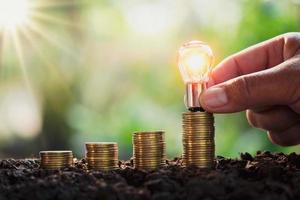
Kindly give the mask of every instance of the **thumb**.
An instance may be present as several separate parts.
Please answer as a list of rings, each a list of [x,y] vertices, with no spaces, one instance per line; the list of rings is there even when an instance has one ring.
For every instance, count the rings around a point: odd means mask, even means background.
[[[300,83],[299,78],[299,70],[295,63],[286,61],[286,62],[272,68],[258,72],[241,76],[211,87],[204,91],[200,98],[200,103],[204,109],[210,112],[219,113],[236,112],[257,107],[260,107],[274,105],[289,105],[296,101],[300,96],[300,90],[298,87]]]

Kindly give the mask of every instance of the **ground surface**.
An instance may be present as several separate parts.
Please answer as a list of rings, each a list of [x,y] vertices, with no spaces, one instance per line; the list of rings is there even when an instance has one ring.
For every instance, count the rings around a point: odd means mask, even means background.
[[[0,199],[41,199],[45,200],[50,199],[60,199],[64,200],[73,199],[106,199],[110,200],[121,199],[161,199],[165,200],[170,199],[198,199],[207,200],[211,199],[224,200],[231,200],[264,199],[268,200],[287,199],[300,199],[300,156],[293,153],[289,155],[281,154],[283,153],[273,154],[266,152],[258,152],[254,158],[249,153],[241,154],[241,158],[237,160],[229,159],[218,157],[216,161],[217,162],[216,169],[208,171],[197,169],[192,167],[184,169],[180,165],[182,160],[176,159],[167,162],[167,166],[156,171],[149,172],[134,170],[131,162],[120,162],[120,169],[112,172],[90,172],[86,170],[86,165],[84,160],[76,161],[76,167],[62,170],[48,171],[39,169],[39,164],[37,160],[4,160],[0,161]]]

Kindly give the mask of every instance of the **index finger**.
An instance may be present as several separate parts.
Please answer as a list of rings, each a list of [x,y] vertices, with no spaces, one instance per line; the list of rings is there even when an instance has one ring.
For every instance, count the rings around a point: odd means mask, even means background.
[[[216,68],[212,71],[211,78],[209,85],[214,85],[242,75],[248,74],[263,70],[277,65],[283,62],[284,58],[283,54],[284,48],[284,36],[279,36],[250,47],[229,57],[218,64]]]

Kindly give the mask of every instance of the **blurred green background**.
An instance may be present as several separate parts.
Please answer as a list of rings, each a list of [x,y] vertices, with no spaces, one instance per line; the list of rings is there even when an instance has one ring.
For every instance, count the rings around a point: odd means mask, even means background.
[[[72,149],[79,158],[84,155],[84,141],[115,141],[119,143],[120,155],[121,159],[129,159],[132,153],[131,135],[134,131],[145,130],[166,130],[166,135],[168,157],[181,155],[181,113],[186,110],[183,101],[184,87],[176,63],[176,52],[183,43],[195,39],[207,42],[214,51],[216,64],[229,55],[258,42],[289,31],[300,31],[300,2],[287,0],[268,1],[264,0],[189,0],[121,0],[28,0],[29,6],[28,20],[15,27],[2,27],[0,33],[1,54],[0,89],[0,158],[37,156],[40,150],[65,149]],[[282,151],[284,152],[299,151],[299,147],[281,148],[270,143],[265,133],[248,125],[244,113],[216,115],[216,146],[218,155],[237,157],[241,151],[254,153],[258,150]]]

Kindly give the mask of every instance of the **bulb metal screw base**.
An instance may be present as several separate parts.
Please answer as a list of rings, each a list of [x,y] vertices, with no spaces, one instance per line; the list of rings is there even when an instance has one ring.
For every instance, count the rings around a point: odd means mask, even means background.
[[[214,168],[215,148],[215,144],[214,137],[215,133],[214,126],[214,119],[213,114],[206,112],[186,112],[182,114],[182,121],[183,133],[182,137],[183,149],[183,167],[191,166],[195,166],[201,168]]]
[[[201,107],[199,99],[200,95],[206,88],[206,84],[204,83],[187,83],[186,86],[186,90],[185,99],[184,99],[186,107],[191,111],[201,111],[200,109]]]

